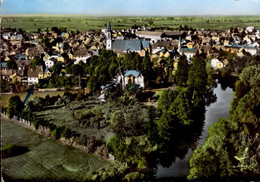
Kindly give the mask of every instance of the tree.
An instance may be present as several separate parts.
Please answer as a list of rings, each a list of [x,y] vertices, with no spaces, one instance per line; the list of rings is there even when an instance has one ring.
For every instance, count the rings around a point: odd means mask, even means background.
[[[244,69],[240,75],[240,79],[236,84],[236,89],[238,89],[235,99],[236,105],[232,107],[230,116],[226,119],[221,119],[215,124],[210,127],[208,131],[209,135],[205,143],[194,151],[190,160],[190,171],[188,177],[189,180],[209,179],[214,179],[218,181],[224,181],[218,178],[231,179],[237,177],[245,177],[254,179],[260,175],[260,155],[258,151],[260,147],[259,148],[260,136],[259,138],[260,116],[259,112],[260,104],[259,74],[255,74],[253,70],[259,69],[259,65],[257,66],[250,66]]]
[[[142,66],[142,70],[141,70],[148,81],[149,79],[150,78],[152,77],[151,73],[152,75],[152,64],[150,58],[147,54],[146,52],[144,59],[143,57]]]
[[[179,93],[175,100],[173,101],[169,110],[170,113],[178,118],[180,124],[185,125],[190,125],[194,122],[193,118],[194,112],[193,114],[194,110],[193,105],[191,101],[192,99],[192,94],[190,90],[187,89],[189,88],[183,88]]]
[[[176,72],[175,73],[175,78],[177,86],[185,86],[187,82],[188,78],[189,67],[188,62],[186,58],[186,56],[181,56],[179,59],[179,60]]]
[[[24,105],[19,96],[15,95],[17,96],[13,96],[9,99],[7,111],[7,115],[10,119],[11,118],[15,116],[19,116],[21,114],[24,107]]]
[[[55,74],[59,75],[62,69],[62,64],[56,63],[58,64],[54,64],[52,68],[53,74]]]
[[[117,133],[124,134],[125,120],[123,112],[121,110],[117,110],[113,113],[112,113],[110,121],[110,126],[116,134]]]
[[[45,68],[45,64],[43,60],[41,58],[37,57],[33,59],[31,63],[31,68],[34,69],[35,69],[36,66],[43,66],[43,70]]]
[[[97,87],[98,89],[98,84],[97,80],[95,76],[91,76],[89,80],[88,81],[87,86],[90,91],[96,91]]]
[[[199,92],[200,93],[204,93],[207,85],[207,77],[206,66],[206,62],[200,57],[193,57],[192,59],[192,63],[188,76],[188,82],[187,82],[189,87]]]
[[[167,89],[169,90],[164,90],[160,92],[159,93],[158,108],[159,110],[163,111],[167,111],[170,107],[172,102],[174,101],[178,94],[178,91],[174,90]]]
[[[15,61],[11,59],[7,61],[7,65],[8,69],[18,70],[17,69],[17,65]]]
[[[65,128],[61,133],[61,137],[68,139],[70,138],[71,134],[70,130],[67,128]]]

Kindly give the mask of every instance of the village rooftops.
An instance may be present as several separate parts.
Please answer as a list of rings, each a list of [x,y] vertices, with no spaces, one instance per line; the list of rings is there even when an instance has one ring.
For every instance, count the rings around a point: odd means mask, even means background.
[[[163,32],[159,31],[138,31],[137,30],[136,35],[144,35],[157,36],[162,36]]]
[[[1,64],[1,68],[8,68],[8,67],[6,62],[2,62]]]
[[[124,76],[127,77],[133,75],[131,76],[138,77],[139,76],[141,72],[136,70],[130,70],[126,71]]]
[[[34,70],[33,69],[29,69],[28,72],[28,77],[38,77],[38,74],[41,72],[43,72],[43,70],[42,66],[36,66]]]
[[[183,35],[183,32],[179,31],[166,31],[164,32],[163,32],[166,36],[170,37],[174,36],[172,37],[181,36]]]
[[[189,53],[195,53],[198,51],[196,49],[192,48],[181,48],[180,50],[181,54],[182,52]]]
[[[26,59],[26,55],[24,54],[20,54],[17,56],[17,60],[25,60]]]
[[[231,48],[236,48],[241,49],[239,48],[248,49],[257,49],[255,47],[246,45],[242,45],[230,44],[232,45],[227,45],[224,47]]]

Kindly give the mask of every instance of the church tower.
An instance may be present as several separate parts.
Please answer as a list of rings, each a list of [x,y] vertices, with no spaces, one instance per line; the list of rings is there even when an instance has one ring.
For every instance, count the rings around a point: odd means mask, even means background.
[[[109,50],[113,49],[112,48],[112,42],[111,27],[110,22],[109,20],[107,24],[107,28],[106,37],[107,35],[106,48]]]
[[[178,52],[180,52],[181,48],[181,36],[179,36],[178,47]]]

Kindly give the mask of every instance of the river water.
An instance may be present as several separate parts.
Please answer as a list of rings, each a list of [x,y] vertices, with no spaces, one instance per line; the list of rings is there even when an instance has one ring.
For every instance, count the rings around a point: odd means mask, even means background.
[[[221,118],[226,118],[228,117],[232,99],[234,97],[232,88],[228,87],[224,90],[221,88],[221,84],[219,82],[217,86],[214,90],[214,94],[215,93],[217,97],[217,101],[209,106],[206,107],[205,119],[202,133],[199,140],[197,142],[197,147],[201,146],[201,144],[203,144],[207,138],[208,134],[208,129],[211,125],[215,123]],[[187,153],[184,159],[181,159],[177,158],[175,162],[173,162],[171,166],[168,168],[162,167],[159,163],[157,166],[156,178],[186,178],[186,175],[187,177],[189,171],[189,167],[188,163],[192,153],[191,147]]]

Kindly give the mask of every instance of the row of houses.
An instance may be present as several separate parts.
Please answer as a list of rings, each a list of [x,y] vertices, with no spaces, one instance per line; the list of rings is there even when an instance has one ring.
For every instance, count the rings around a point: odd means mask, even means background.
[[[146,29],[112,30],[109,21],[106,28],[100,31],[66,32],[58,33],[54,31],[43,31],[34,33],[14,32],[11,30],[1,30],[1,34],[3,41],[0,48],[1,56],[1,78],[15,82],[20,81],[29,84],[36,83],[41,79],[49,78],[52,74],[51,69],[56,64],[62,64],[64,68],[68,64],[78,64],[80,61],[86,63],[89,58],[94,55],[98,55],[99,50],[105,48],[113,51],[120,55],[129,52],[136,52],[143,58],[147,52],[149,54],[154,67],[159,67],[162,60],[171,56],[177,65],[179,55],[185,55],[190,62],[192,57],[198,53],[204,53],[209,57],[213,57],[212,62],[212,67],[221,67],[227,65],[226,60],[221,60],[219,53],[220,50],[236,54],[239,56],[244,56],[245,52],[255,55],[259,55],[260,31],[256,30],[252,27],[232,29],[225,31],[206,31],[202,30],[190,31],[150,31]],[[43,59],[46,70],[38,68],[32,71],[30,65],[31,61],[36,58]],[[15,61],[17,65],[17,70],[9,70],[6,63],[11,60]]]

